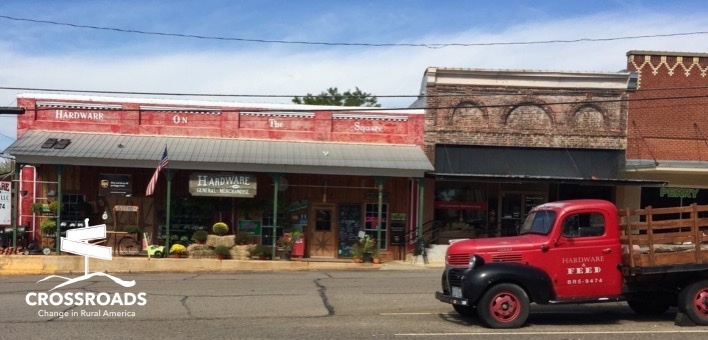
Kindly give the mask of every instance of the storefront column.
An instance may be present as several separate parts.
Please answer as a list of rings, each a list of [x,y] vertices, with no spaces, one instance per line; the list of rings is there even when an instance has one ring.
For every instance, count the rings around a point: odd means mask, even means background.
[[[61,231],[61,213],[62,201],[61,203],[62,195],[62,185],[63,169],[64,169],[63,165],[56,165],[57,179],[57,191],[56,196],[57,204],[56,217],[55,246],[55,251],[57,255],[60,255]]]
[[[171,182],[175,172],[171,169],[165,169],[166,175],[166,186],[167,184],[166,193],[166,219],[165,223],[166,227],[166,232],[165,247],[163,255],[169,255],[170,251],[170,232],[171,226],[170,228],[171,212],[170,208],[171,202]]]
[[[277,219],[278,209],[278,194],[279,190],[280,174],[271,174],[274,183],[273,206],[273,218],[272,251],[272,255],[271,259],[275,260],[276,255],[277,227],[278,223]]]
[[[17,162],[13,162],[14,164],[14,169],[12,175],[11,187],[10,188],[12,206],[11,207],[11,225],[13,232],[13,236],[12,245],[13,249],[16,249],[17,242],[18,214],[18,208],[21,203],[20,202],[18,174],[19,174],[20,168]]]
[[[418,186],[418,193],[417,197],[418,203],[417,220],[416,218],[417,232],[418,236],[415,240],[422,238],[423,233],[423,229],[424,197],[424,193],[425,179],[423,178],[416,179]]]
[[[380,251],[382,240],[381,241],[382,228],[381,230],[382,224],[382,217],[383,195],[383,189],[385,178],[381,177],[377,177],[378,191],[378,204],[377,227],[377,246]],[[388,213],[390,214],[390,210]]]

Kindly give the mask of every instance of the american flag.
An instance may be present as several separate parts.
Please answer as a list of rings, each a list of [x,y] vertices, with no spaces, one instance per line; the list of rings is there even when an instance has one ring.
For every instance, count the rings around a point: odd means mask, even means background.
[[[156,169],[149,182],[146,191],[146,196],[149,196],[153,194],[159,175],[162,169],[168,165],[168,159],[167,148],[166,145],[161,158]]]

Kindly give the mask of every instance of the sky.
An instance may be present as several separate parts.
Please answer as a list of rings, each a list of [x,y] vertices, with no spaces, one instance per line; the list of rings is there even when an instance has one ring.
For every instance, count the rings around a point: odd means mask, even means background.
[[[102,94],[98,95],[211,100],[256,103],[290,103],[293,96],[319,93],[336,86],[341,92],[358,89],[376,96],[383,107],[408,107],[419,92],[425,70],[430,67],[598,72],[618,72],[626,68],[626,52],[633,50],[645,50],[708,53],[708,7],[705,0],[660,1],[622,0],[575,1],[561,0],[522,1],[425,0],[356,0],[261,0],[257,1],[197,0],[2,0],[0,4],[0,106],[15,106],[18,93],[50,93],[54,91],[101,91],[138,93],[235,95],[231,97],[207,97],[125,94]],[[16,139],[16,116],[0,116],[0,152]]]

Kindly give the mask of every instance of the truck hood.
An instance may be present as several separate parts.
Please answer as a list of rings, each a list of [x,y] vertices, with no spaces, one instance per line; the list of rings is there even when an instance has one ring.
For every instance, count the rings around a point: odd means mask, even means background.
[[[453,242],[449,247],[447,251],[447,261],[453,265],[466,265],[470,255],[476,254],[481,256],[488,261],[497,256],[505,257],[508,255],[519,254],[528,250],[535,250],[540,249],[543,244],[548,245],[549,241],[548,235],[529,234],[507,237],[488,238],[470,239]]]

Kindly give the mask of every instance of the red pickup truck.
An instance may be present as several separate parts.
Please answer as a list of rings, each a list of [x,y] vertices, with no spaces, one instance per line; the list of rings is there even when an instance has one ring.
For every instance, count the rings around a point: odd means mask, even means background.
[[[569,304],[626,301],[632,310],[642,315],[656,315],[664,313],[671,307],[678,307],[677,324],[708,325],[708,206],[695,205],[671,208],[619,209],[612,203],[604,200],[584,199],[553,202],[540,205],[531,210],[517,236],[460,240],[451,244],[446,252],[446,266],[442,278],[442,290],[435,293],[437,300],[451,304],[458,313],[464,316],[477,316],[484,325],[493,328],[514,328],[523,326],[528,318],[531,304]]]

